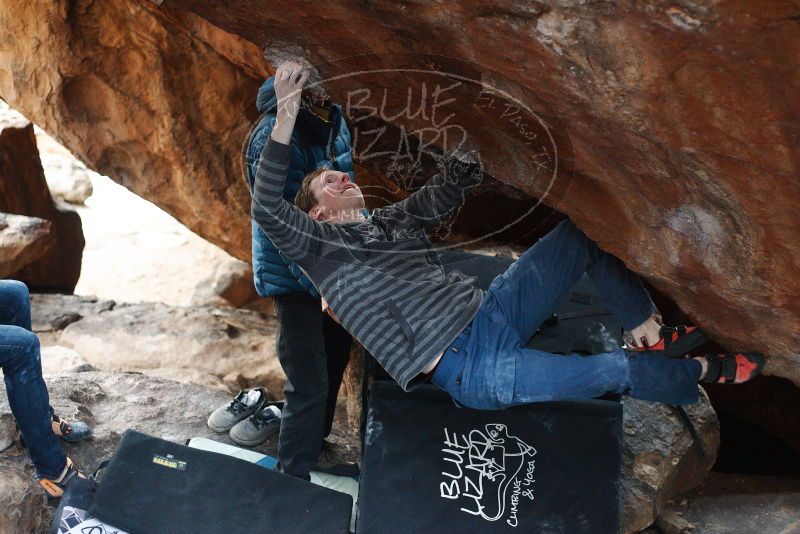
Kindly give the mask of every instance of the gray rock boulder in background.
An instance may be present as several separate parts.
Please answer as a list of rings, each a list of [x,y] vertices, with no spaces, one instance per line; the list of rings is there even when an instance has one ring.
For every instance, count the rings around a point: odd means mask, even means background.
[[[83,205],[88,198],[93,194],[93,187],[88,169],[75,159],[57,155],[42,153],[41,157],[48,188],[53,198],[70,204]]]
[[[32,124],[19,114],[0,105],[0,211],[43,219],[50,222],[54,243],[45,253],[9,276],[25,282],[30,288],[45,291],[59,291],[72,293],[80,276],[83,249],[85,245],[81,219],[77,212],[53,201],[49,191],[40,159]]]
[[[155,303],[121,304],[89,297],[35,294],[32,298],[33,329],[42,339],[43,346],[60,346],[73,350],[90,365],[101,370],[138,371],[184,382],[193,382],[232,392],[244,387],[266,386],[273,397],[282,397],[285,376],[275,354],[275,320],[256,312],[232,308],[192,307],[178,307]],[[52,373],[61,369],[49,367]]]
[[[70,204],[83,205],[93,192],[93,186],[88,174],[84,169],[84,173],[75,173],[71,175],[46,175],[48,187],[52,196],[56,199],[62,200]]]
[[[55,241],[51,223],[40,218],[0,213],[0,278],[6,278],[38,259],[52,247]]]
[[[44,375],[95,371],[96,369],[87,362],[80,354],[73,350],[62,346],[55,345],[41,348],[41,355],[42,371]]]
[[[706,394],[701,387],[700,403],[684,408],[701,440],[696,443],[680,416],[677,407],[628,398],[624,399],[623,422],[624,444],[622,462],[620,491],[621,507],[621,533],[638,532],[648,527],[666,505],[667,500],[699,486],[708,474],[716,459],[720,443],[719,422]]]
[[[249,263],[236,259],[231,259],[219,265],[210,276],[198,284],[191,299],[191,306],[204,306],[245,308],[260,312],[268,316],[274,313],[272,299],[260,297],[255,290],[252,267]]]

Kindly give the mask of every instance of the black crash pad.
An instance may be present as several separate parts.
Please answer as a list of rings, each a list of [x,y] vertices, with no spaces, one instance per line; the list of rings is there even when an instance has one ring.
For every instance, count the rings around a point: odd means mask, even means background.
[[[618,531],[621,406],[618,402],[599,400],[542,403],[499,411],[480,411],[456,407],[449,396],[429,384],[406,394],[395,384],[377,382],[371,392],[367,418],[357,532],[361,534],[427,532],[440,534],[473,532],[599,533],[610,533]]]
[[[123,435],[110,464],[102,474],[91,512],[101,520],[133,534],[148,533],[188,534],[250,532],[286,534],[329,533],[348,533],[353,499],[348,495],[318,486],[233,457],[192,448],[129,430]]]

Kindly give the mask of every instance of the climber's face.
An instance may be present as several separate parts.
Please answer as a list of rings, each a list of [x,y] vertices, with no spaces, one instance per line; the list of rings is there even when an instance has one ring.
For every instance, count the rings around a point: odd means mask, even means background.
[[[351,179],[349,173],[332,170],[327,170],[316,177],[309,187],[316,201],[316,206],[310,210],[309,214],[316,220],[345,219],[356,218],[365,208],[364,198],[360,189]]]

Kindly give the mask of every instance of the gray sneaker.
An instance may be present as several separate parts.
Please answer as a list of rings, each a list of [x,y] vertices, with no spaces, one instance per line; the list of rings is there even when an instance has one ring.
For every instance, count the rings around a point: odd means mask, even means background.
[[[252,390],[242,390],[226,406],[222,406],[216,409],[210,416],[207,423],[208,427],[213,431],[219,433],[228,432],[233,426],[257,412],[268,400],[266,388],[256,388]],[[247,403],[248,395],[251,391],[260,393],[259,398],[252,403]]]
[[[269,405],[263,407],[250,417],[238,423],[231,428],[229,435],[231,440],[240,445],[251,447],[263,443],[267,438],[276,433],[280,430],[281,416],[280,409],[273,405]]]

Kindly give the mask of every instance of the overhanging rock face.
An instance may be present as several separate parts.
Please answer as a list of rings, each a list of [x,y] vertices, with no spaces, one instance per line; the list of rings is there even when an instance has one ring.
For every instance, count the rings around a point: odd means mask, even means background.
[[[589,235],[672,298],[698,324],[730,349],[762,350],[771,357],[766,371],[800,382],[800,244],[798,157],[800,94],[800,11],[789,2],[769,1],[681,2],[542,2],[483,1],[419,3],[333,1],[321,8],[290,1],[265,7],[255,0],[158,2],[116,0],[112,2],[6,3],[0,9],[0,96],[58,138],[90,165],[164,208],[200,234],[241,258],[248,257],[247,193],[236,166],[258,83],[268,72],[260,51],[273,61],[297,55],[318,66],[331,94],[341,102],[368,83],[377,95],[387,88],[420,87],[419,66],[468,74],[519,102],[541,121],[535,132],[542,146],[521,143],[519,121],[487,106],[477,110],[468,88],[456,95],[473,106],[458,116],[493,178],[536,196],[570,216]],[[520,197],[510,189],[497,189],[510,201],[469,208],[470,220],[484,222],[466,232],[477,236]],[[424,117],[405,113],[367,117],[378,128],[419,130]],[[543,172],[557,171],[558,188],[547,191],[532,164],[540,151],[549,155]],[[342,74],[384,68],[386,76],[360,79],[359,86]],[[363,154],[371,140],[363,128],[355,150]],[[362,160],[360,170],[386,172],[385,166]],[[423,52],[441,56],[438,61],[420,57]]]
[[[241,258],[249,254],[249,203],[246,187],[234,169],[244,133],[236,131],[237,125],[247,131],[243,115],[255,119],[253,103],[260,79],[267,75],[266,65],[259,65],[256,47],[217,30],[208,33],[209,25],[189,14],[176,19],[148,2],[5,2],[0,9],[0,97],[50,133],[97,172],[104,173],[174,216],[199,234]],[[244,50],[251,52],[253,68],[235,63]],[[221,35],[227,39],[218,43],[214,39]]]

